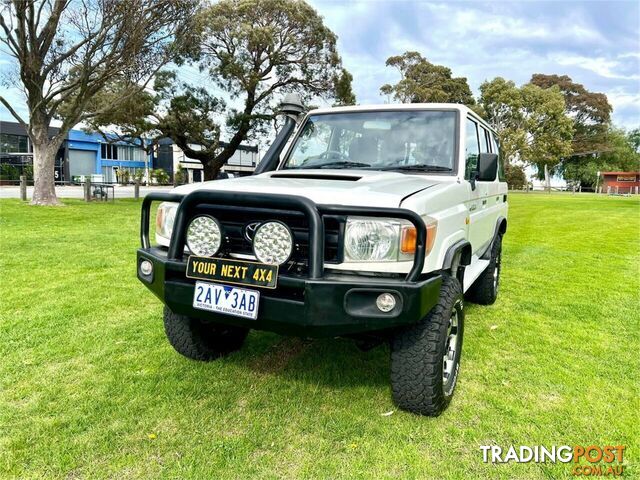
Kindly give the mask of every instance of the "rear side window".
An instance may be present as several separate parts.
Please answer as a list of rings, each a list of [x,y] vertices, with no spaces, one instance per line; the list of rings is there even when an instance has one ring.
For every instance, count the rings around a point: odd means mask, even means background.
[[[490,137],[492,145],[492,152],[498,154],[498,175],[499,181],[506,181],[504,164],[503,163],[503,159],[500,155],[498,142],[494,134],[490,132]]]
[[[466,180],[470,178],[470,172],[477,170],[478,164],[478,156],[480,151],[478,137],[478,127],[476,123],[469,119],[467,119],[466,128],[465,153],[466,162],[465,175]]]
[[[480,127],[480,152],[483,153],[489,153],[491,152],[489,144],[489,133],[484,127]]]

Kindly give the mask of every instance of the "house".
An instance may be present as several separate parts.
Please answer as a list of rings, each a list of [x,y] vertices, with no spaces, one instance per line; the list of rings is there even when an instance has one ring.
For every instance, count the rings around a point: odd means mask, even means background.
[[[151,167],[153,159],[142,147],[124,142],[107,142],[103,136],[97,133],[88,133],[82,130],[72,129],[64,140],[56,155],[55,162],[55,181],[60,182],[71,182],[81,176],[94,175],[101,175],[101,179],[106,182],[115,182],[117,172],[120,168],[134,173]],[[13,122],[0,121],[0,166],[2,170],[3,178],[16,176],[15,181],[22,174],[29,176],[33,163],[33,148],[23,125]],[[51,136],[57,134],[59,130],[53,127],[49,129]]]
[[[169,139],[162,139],[154,149],[146,149],[140,142],[134,143],[118,141],[107,141],[100,133],[91,133],[72,128],[67,135],[56,155],[55,164],[55,178],[57,182],[72,182],[83,176],[98,175],[100,180],[109,183],[117,183],[117,172],[125,170],[132,174],[143,171],[146,178],[149,169],[164,169],[172,180],[179,167],[183,169],[187,182],[195,182],[204,181],[202,162],[187,157],[182,150]],[[26,174],[29,178],[33,163],[33,149],[24,126],[15,122],[0,121],[0,180],[18,181],[20,175]],[[258,160],[258,146],[241,145],[223,168],[225,172],[240,176],[253,174]],[[57,134],[59,130],[53,127],[49,129],[51,136]]]
[[[640,172],[601,172],[602,180],[602,186],[601,191],[604,193],[627,194],[638,194],[640,189]]]

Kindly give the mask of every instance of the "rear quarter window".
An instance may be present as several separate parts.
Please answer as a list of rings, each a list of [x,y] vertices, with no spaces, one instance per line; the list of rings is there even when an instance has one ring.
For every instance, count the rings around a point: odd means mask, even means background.
[[[499,181],[503,182],[506,181],[504,164],[504,160],[500,154],[499,147],[495,134],[493,132],[489,132],[490,134],[491,145],[493,153],[498,154],[498,175]]]

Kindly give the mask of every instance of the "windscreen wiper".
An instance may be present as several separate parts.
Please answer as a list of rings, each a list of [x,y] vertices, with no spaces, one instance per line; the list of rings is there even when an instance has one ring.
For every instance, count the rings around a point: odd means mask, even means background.
[[[317,169],[328,168],[339,168],[362,167],[370,167],[371,165],[366,163],[349,161],[336,161],[314,165],[307,165],[300,168],[310,169],[319,168]]]
[[[445,172],[449,172],[453,170],[449,167],[437,165],[415,164],[413,165],[399,165],[384,167],[380,170],[391,170],[414,171],[428,171]]]

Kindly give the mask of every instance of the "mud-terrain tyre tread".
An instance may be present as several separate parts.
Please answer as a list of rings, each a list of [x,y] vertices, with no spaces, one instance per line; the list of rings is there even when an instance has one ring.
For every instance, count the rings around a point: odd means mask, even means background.
[[[488,266],[469,288],[465,296],[468,301],[482,305],[491,305],[496,301],[499,289],[499,284],[501,269],[499,263],[501,258],[502,236],[500,235],[496,237],[492,247],[490,261]],[[494,288],[494,272],[498,263],[498,284]]]
[[[209,361],[226,355],[241,348],[248,333],[249,329],[239,327],[213,324],[183,315],[173,313],[169,308],[165,306],[163,316],[165,332],[169,342],[178,353],[190,359],[202,361]]]
[[[427,416],[438,416],[448,405],[452,397],[458,375],[464,325],[463,297],[460,282],[454,277],[444,275],[438,303],[420,322],[396,333],[391,342],[391,380],[393,400],[401,409]],[[446,346],[447,330],[453,307],[458,309],[459,334],[460,336],[452,387],[445,392],[442,375],[443,369],[443,357]]]

